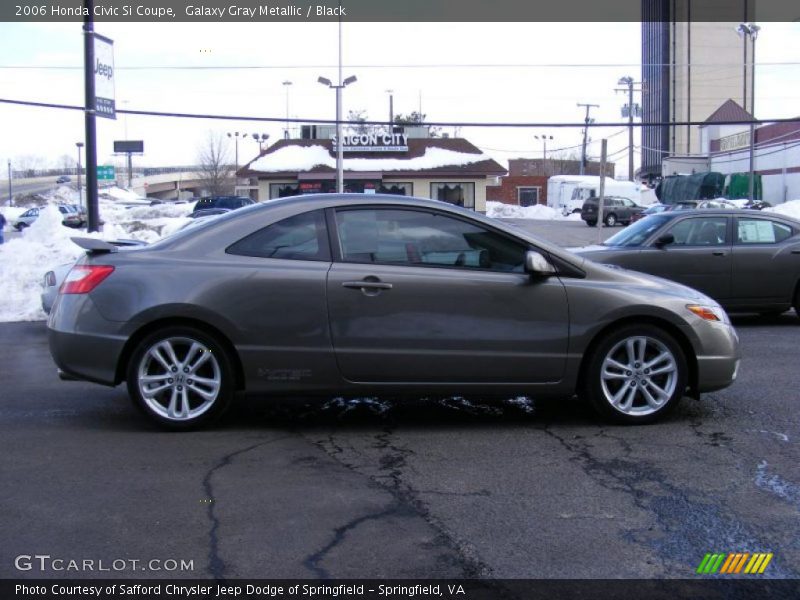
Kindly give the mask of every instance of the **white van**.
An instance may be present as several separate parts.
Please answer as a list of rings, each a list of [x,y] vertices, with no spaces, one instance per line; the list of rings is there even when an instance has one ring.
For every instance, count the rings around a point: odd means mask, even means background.
[[[600,176],[557,175],[548,178],[547,199],[547,205],[560,211],[565,215],[581,211],[584,201],[589,198],[599,196]],[[627,181],[619,181],[605,177],[604,195],[628,198],[637,204],[644,206],[651,204],[656,201],[655,194],[648,188],[642,189],[638,183]]]

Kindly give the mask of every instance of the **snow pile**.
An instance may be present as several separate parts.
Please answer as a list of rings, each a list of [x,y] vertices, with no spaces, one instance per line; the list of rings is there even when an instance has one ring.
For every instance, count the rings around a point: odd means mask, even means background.
[[[13,223],[28,209],[23,207],[1,207],[0,211],[4,216],[7,222],[4,231],[9,231],[13,230]]]
[[[3,283],[3,293],[0,297],[0,322],[11,321],[37,320],[45,318],[40,300],[42,278],[45,272],[55,266],[74,261],[83,251],[68,239],[77,232],[62,225],[63,216],[55,206],[49,206],[41,209],[39,218],[26,230],[23,237],[13,239],[0,246],[0,279]]]
[[[525,207],[493,201],[486,201],[486,215],[493,218],[511,218],[524,219],[547,220],[580,220],[580,214],[576,213],[565,217],[559,210],[540,204]]]
[[[114,186],[106,188],[100,189],[98,192],[99,196],[108,198],[112,200],[127,202],[145,202],[149,204],[150,201],[129,190]]]
[[[487,155],[480,153],[464,153],[436,147],[427,148],[424,155],[408,159],[387,158],[344,158],[343,164],[345,170],[356,171],[394,171],[421,170],[449,166],[461,166],[491,159]],[[249,168],[253,171],[264,172],[307,171],[319,166],[336,167],[336,160],[324,146],[314,145],[305,147],[295,146],[285,146],[254,161]]]
[[[773,212],[794,218],[800,220],[800,199],[796,200],[791,200],[773,207],[763,209],[764,212]]]
[[[119,239],[138,239],[150,243],[172,233],[193,220],[188,218],[192,204],[165,204],[129,207],[123,204],[130,195],[122,189],[115,200],[99,199],[99,209],[102,232],[89,234],[85,230],[71,229],[62,225],[63,216],[56,206],[60,203],[77,203],[77,192],[64,186],[42,198],[47,203],[40,211],[40,215],[21,236],[10,239],[6,235],[6,243],[0,246],[0,276],[4,289],[0,299],[0,322],[44,319],[40,298],[43,274],[59,265],[73,262],[85,252],[71,241],[70,237],[91,237],[108,240]],[[27,208],[19,207],[2,208],[9,225]]]

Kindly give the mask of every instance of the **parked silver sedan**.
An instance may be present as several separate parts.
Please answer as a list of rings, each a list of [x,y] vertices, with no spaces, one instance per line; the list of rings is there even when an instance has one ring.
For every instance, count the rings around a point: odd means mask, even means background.
[[[145,413],[166,428],[185,429],[201,425],[222,414],[238,389],[255,394],[474,394],[585,397],[603,416],[627,423],[648,423],[668,413],[687,392],[694,395],[727,387],[736,377],[739,355],[737,336],[720,304],[696,291],[662,279],[594,264],[502,223],[445,203],[397,196],[324,194],[277,200],[237,210],[144,247],[123,250],[99,240],[74,238],[88,253],[70,272],[60,290],[48,322],[50,352],[63,375],[113,386],[125,381],[131,398]]]
[[[756,311],[766,314],[779,314],[794,307],[800,316],[800,221],[782,215],[734,208],[718,210],[669,211],[647,217],[608,239],[601,245],[573,249],[577,254],[601,263],[616,265],[671,279],[702,291],[715,299],[730,311]]]

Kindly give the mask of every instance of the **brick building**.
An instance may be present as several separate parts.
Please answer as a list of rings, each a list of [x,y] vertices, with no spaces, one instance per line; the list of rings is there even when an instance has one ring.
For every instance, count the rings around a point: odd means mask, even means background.
[[[500,185],[486,186],[486,200],[501,202],[514,205],[527,206],[538,204],[546,204],[547,194],[547,182],[550,176],[559,175],[578,175],[580,171],[580,161],[563,159],[509,159],[509,172],[508,176],[498,178]],[[585,175],[599,175],[601,163],[589,161],[586,167]],[[606,166],[606,176],[614,178],[614,164],[609,162]]]

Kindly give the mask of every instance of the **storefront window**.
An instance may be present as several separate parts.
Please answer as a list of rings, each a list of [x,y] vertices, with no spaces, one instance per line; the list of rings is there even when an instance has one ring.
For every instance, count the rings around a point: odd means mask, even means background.
[[[269,198],[272,199],[298,195],[300,193],[299,188],[297,185],[281,183],[279,184],[270,184],[269,189]]]
[[[431,198],[453,204],[459,206],[471,209],[475,209],[475,194],[474,183],[469,182],[457,183],[431,183]]]
[[[409,196],[413,196],[413,187],[411,183],[382,183],[378,189],[378,193],[387,194]]]

